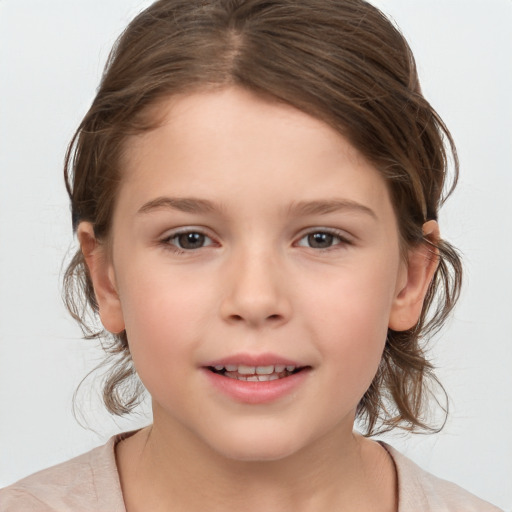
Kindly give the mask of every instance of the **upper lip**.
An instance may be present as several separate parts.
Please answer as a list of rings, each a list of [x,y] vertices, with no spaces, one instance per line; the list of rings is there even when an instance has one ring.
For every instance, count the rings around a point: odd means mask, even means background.
[[[236,354],[209,361],[202,365],[204,367],[210,367],[232,365],[243,365],[252,367],[278,365],[300,367],[307,366],[294,360],[270,353],[265,353],[261,354]]]

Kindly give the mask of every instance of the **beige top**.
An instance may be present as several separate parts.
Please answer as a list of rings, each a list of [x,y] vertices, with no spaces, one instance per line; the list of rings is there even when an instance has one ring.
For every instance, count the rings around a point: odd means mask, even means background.
[[[112,437],[106,444],[68,461],[36,473],[0,490],[0,512],[126,512],[123,499],[115,458],[115,444],[132,433],[125,433]],[[476,497],[453,483],[438,478],[424,471],[413,462],[385,443],[381,443],[393,458],[397,470],[399,493],[399,501],[398,512],[501,512],[498,508]]]

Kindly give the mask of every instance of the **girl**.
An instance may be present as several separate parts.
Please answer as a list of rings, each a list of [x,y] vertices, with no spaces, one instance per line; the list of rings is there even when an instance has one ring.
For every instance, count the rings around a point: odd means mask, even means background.
[[[139,378],[152,397],[153,425],[114,437],[107,445],[12,485],[0,493],[2,510],[212,510],[235,507],[252,510],[497,510],[456,486],[425,473],[391,447],[352,433],[355,419],[365,422],[367,435],[395,428],[433,430],[424,412],[430,383],[436,383],[421,342],[442,324],[458,298],[461,269],[456,251],[440,236],[437,219],[446,180],[447,149],[456,155],[447,129],[421,94],[412,55],[401,35],[378,10],[363,1],[160,1],[134,19],[115,47],[96,98],[73,139],[67,156],[66,177],[80,248],[67,271],[68,305],[87,333],[109,339],[108,351],[116,358],[103,392],[108,411],[120,415],[130,411],[140,398]],[[84,307],[98,314],[108,334],[91,332]]]

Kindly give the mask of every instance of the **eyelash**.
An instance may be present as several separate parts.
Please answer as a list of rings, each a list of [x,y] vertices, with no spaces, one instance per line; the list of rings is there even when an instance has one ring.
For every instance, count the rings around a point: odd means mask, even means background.
[[[160,241],[160,244],[166,248],[176,254],[180,254],[191,253],[203,248],[217,244],[212,238],[202,231],[198,229],[185,229],[180,231],[174,232],[169,235]],[[350,245],[353,243],[338,230],[324,228],[322,229],[318,228],[309,231],[301,236],[294,245],[301,247],[306,247],[321,252],[332,250],[338,246],[345,246]],[[209,243],[196,248],[184,248],[177,245],[178,242],[174,243],[172,241],[183,235],[198,235],[204,237],[205,240],[209,240]],[[301,241],[313,235],[327,235],[333,237],[333,241],[337,239],[338,242],[323,248],[317,247],[318,248],[300,244]]]
[[[172,233],[160,241],[160,244],[166,249],[171,251],[176,254],[180,254],[191,253],[198,250],[215,244],[212,238],[205,233],[201,230],[197,229],[183,229],[183,230]],[[183,235],[199,235],[210,241],[207,245],[203,245],[197,248],[186,248],[180,247],[172,241]]]
[[[332,250],[339,246],[344,246],[351,245],[351,241],[345,236],[343,232],[335,229],[321,228],[316,228],[306,233],[298,240],[297,245],[310,248],[320,252]],[[321,235],[328,235],[334,238],[332,239],[337,239],[338,243],[334,243],[328,247],[324,248],[316,248],[308,246],[300,245],[299,242],[311,236],[320,234]]]

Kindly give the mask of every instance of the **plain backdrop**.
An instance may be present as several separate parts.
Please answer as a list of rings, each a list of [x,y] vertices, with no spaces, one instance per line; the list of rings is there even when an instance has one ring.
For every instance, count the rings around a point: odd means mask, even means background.
[[[128,421],[110,418],[101,408],[95,379],[89,379],[79,395],[81,425],[72,414],[72,397],[77,384],[102,357],[92,342],[83,341],[78,327],[71,321],[60,299],[62,264],[73,245],[69,209],[62,179],[62,164],[66,145],[93,98],[109,48],[126,24],[148,1],[133,0],[0,0],[0,487],[44,467],[60,462],[104,442],[111,435],[149,422],[143,411]],[[466,279],[463,295],[452,320],[435,341],[431,354],[451,399],[451,416],[441,434],[426,436],[387,436],[388,440],[429,471],[457,483],[507,510],[512,512],[512,285],[512,100],[512,0],[381,0],[373,2],[394,18],[410,42],[417,60],[423,91],[450,128],[458,146],[461,163],[460,186],[441,214],[441,230],[464,254]]]

